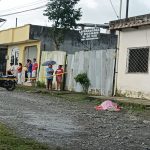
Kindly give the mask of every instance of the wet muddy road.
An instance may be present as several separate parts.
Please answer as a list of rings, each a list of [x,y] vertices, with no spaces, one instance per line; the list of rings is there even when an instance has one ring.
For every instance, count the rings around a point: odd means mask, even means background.
[[[52,147],[60,147],[64,149],[77,150],[142,150],[150,150],[150,120],[136,117],[132,114],[124,112],[107,112],[95,111],[94,106],[91,104],[74,102],[70,102],[59,98],[38,94],[27,93],[19,92],[9,92],[0,89],[0,121],[5,123],[14,129],[19,134],[22,136],[32,138],[40,142],[48,143]]]

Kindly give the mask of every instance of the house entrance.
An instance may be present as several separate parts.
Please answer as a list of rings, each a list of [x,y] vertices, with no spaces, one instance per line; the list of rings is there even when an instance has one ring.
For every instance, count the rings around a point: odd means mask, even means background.
[[[0,48],[0,73],[5,74],[6,74],[6,65],[7,61],[6,58],[7,52],[7,48]]]
[[[32,62],[33,58],[37,58],[37,47],[35,46],[29,46],[31,47],[26,47],[25,50],[25,60],[24,61],[26,65],[27,59],[30,59]]]

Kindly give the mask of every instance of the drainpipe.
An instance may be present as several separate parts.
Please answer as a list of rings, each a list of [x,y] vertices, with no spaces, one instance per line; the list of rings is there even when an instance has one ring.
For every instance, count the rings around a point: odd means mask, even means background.
[[[115,67],[114,72],[115,70],[114,81],[114,85],[113,96],[116,96],[117,90],[117,86],[118,72],[118,68],[119,58],[119,54],[120,40],[120,30],[118,34],[118,39],[116,51],[116,55],[115,58],[116,56],[115,63]]]
[[[129,6],[129,0],[127,0],[126,9],[126,20],[128,18]]]
[[[118,74],[118,70],[119,56],[120,41],[120,31],[121,33],[120,29],[118,35],[118,40],[117,44],[116,53],[115,66],[114,73],[115,71],[114,76],[114,85],[113,92],[113,96],[116,96],[117,92],[117,84]],[[120,0],[120,7],[119,18],[121,21],[122,9],[122,0]]]
[[[18,26],[18,18],[16,18],[16,29]]]

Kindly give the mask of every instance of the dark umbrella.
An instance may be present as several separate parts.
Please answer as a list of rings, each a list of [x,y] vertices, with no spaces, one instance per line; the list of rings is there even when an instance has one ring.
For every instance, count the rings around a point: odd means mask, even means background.
[[[45,66],[52,65],[56,64],[56,61],[47,61],[43,63],[42,66]]]

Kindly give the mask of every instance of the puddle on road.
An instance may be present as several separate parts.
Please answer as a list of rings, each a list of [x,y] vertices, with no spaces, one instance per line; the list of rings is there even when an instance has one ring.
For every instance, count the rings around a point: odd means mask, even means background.
[[[42,114],[38,114],[34,112],[25,111],[23,112],[24,114],[25,120],[23,121],[27,124],[37,126],[35,127],[39,130],[44,130],[57,133],[62,134],[62,133],[65,134],[71,134],[79,129],[75,126],[70,118],[66,117],[65,118],[63,114],[51,114],[53,113],[46,114],[40,113]]]

